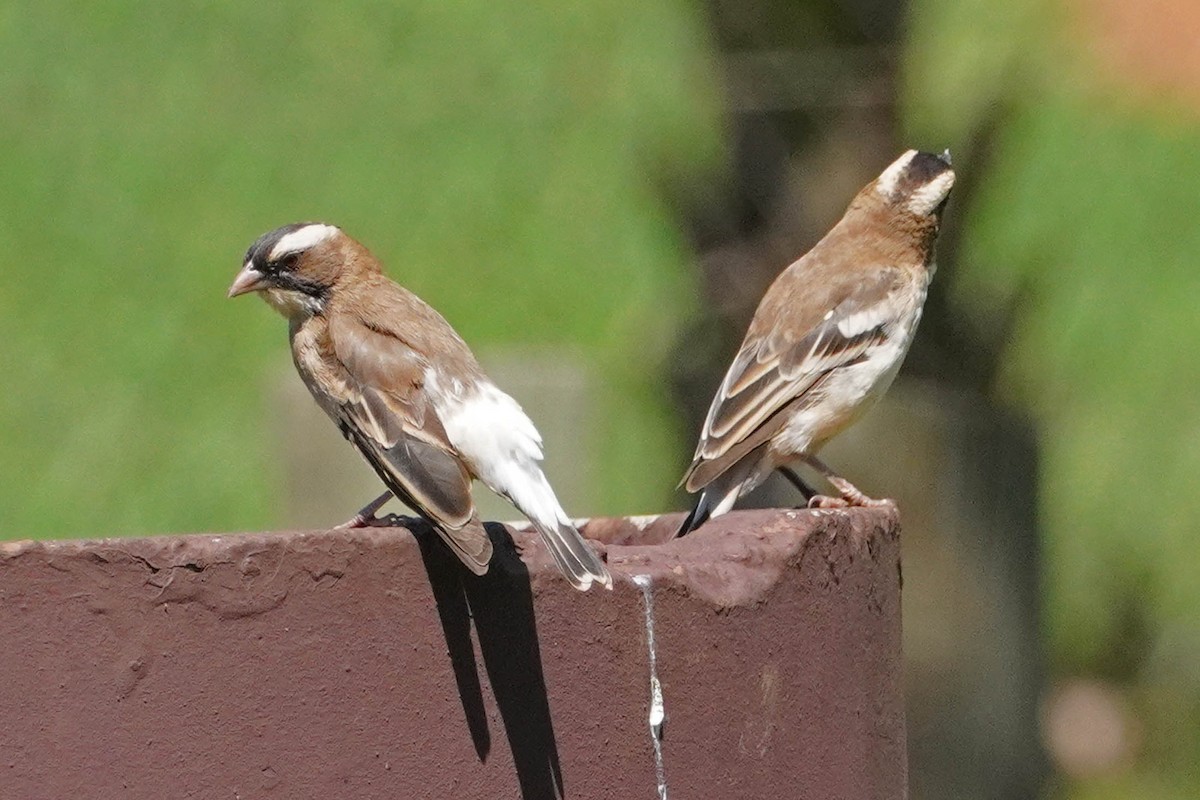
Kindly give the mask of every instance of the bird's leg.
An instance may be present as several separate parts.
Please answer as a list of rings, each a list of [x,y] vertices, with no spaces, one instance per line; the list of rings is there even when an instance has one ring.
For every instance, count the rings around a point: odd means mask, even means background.
[[[334,529],[347,529],[365,527],[376,521],[375,513],[393,497],[391,490],[385,492],[362,508],[356,515],[346,522],[339,525]]]
[[[868,496],[847,480],[837,475],[825,464],[815,456],[806,454],[802,456],[803,460],[819,472],[841,493],[841,497],[832,497],[820,495],[815,495],[809,499],[809,508],[839,508],[851,506],[879,506],[890,505],[893,501],[886,499],[875,499]]]
[[[806,504],[814,497],[819,493],[814,489],[793,470],[789,467],[781,466],[776,469],[803,495]]]

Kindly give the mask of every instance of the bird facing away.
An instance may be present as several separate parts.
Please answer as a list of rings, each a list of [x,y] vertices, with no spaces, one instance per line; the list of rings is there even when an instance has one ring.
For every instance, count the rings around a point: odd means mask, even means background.
[[[712,401],[693,460],[680,485],[700,496],[680,531],[680,536],[725,512],[778,468],[805,494],[810,506],[880,505],[826,467],[815,455],[826,442],[857,420],[892,383],[913,338],[934,269],[933,253],[942,212],[954,181],[948,151],[941,156],[909,150],[858,193],[840,221],[818,244],[779,275],[760,302],[741,346]],[[797,462],[805,462],[828,479],[840,497],[819,496],[788,467]]]
[[[469,570],[484,575],[492,555],[492,544],[480,520],[470,493],[475,478],[514,504],[536,527],[560,570],[577,589],[586,590],[594,582],[611,588],[611,576],[568,519],[538,464],[542,457],[541,436],[517,403],[489,380],[468,347],[443,317],[416,296],[387,278],[374,255],[335,226],[316,222],[285,225],[259,237],[247,251],[243,267],[227,293],[232,297],[254,291],[288,320],[292,354],[297,371],[319,405],[375,471],[389,490],[345,524],[348,528],[372,522],[375,512],[393,495],[424,516]]]

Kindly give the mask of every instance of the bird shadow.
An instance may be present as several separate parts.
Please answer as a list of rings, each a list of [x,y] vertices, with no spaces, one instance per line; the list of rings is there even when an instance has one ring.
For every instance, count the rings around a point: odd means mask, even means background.
[[[440,541],[428,523],[414,528],[437,608],[466,721],[478,759],[485,763],[491,751],[491,738],[476,655],[470,632],[472,618],[481,657],[511,750],[523,800],[552,800],[563,797],[563,783],[544,677],[537,634],[529,572],[503,524],[484,523],[495,552],[486,575],[476,576],[467,571]]]

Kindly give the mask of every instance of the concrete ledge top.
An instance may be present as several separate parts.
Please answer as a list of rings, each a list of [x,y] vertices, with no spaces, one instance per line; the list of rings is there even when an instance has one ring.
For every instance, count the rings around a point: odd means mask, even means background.
[[[659,584],[685,589],[689,595],[723,608],[759,603],[789,565],[794,565],[815,542],[844,536],[852,545],[849,551],[822,548],[828,565],[861,549],[874,553],[876,539],[897,537],[899,526],[895,507],[829,510],[739,510],[717,518],[684,538],[672,538],[684,515],[677,513],[629,517],[592,518],[578,521],[583,535],[597,544],[617,583],[631,583],[633,575],[648,575]],[[370,552],[372,559],[418,561],[435,538],[421,520],[404,517],[391,526],[360,529],[206,534],[66,540],[21,540],[0,542],[0,569],[26,559],[40,560],[56,570],[70,570],[76,564],[122,566],[146,572],[146,584],[163,589],[158,602],[167,602],[201,573],[228,574],[235,581],[204,581],[195,598],[226,616],[236,616],[271,607],[271,598],[246,599],[247,581],[262,577],[269,564],[271,582],[277,585],[300,573],[315,581],[340,579],[350,562]],[[521,523],[487,523],[498,550],[519,557],[528,570],[531,585],[536,592],[561,581],[537,534]],[[506,559],[496,558],[491,569],[506,569]]]

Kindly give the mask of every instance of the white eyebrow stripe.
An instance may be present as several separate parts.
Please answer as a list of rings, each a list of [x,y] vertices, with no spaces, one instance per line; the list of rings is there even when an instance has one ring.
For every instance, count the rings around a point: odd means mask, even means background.
[[[893,197],[896,191],[900,177],[904,170],[917,154],[916,150],[910,149],[901,156],[884,170],[877,180],[876,186],[879,193],[889,199]]]
[[[338,228],[322,223],[314,223],[303,227],[281,237],[268,256],[268,261],[274,261],[287,254],[306,250],[330,238],[338,232]]]
[[[951,171],[946,171],[937,177],[928,184],[913,192],[906,204],[911,212],[919,216],[928,214],[942,202],[949,193],[954,183],[955,173]]]

